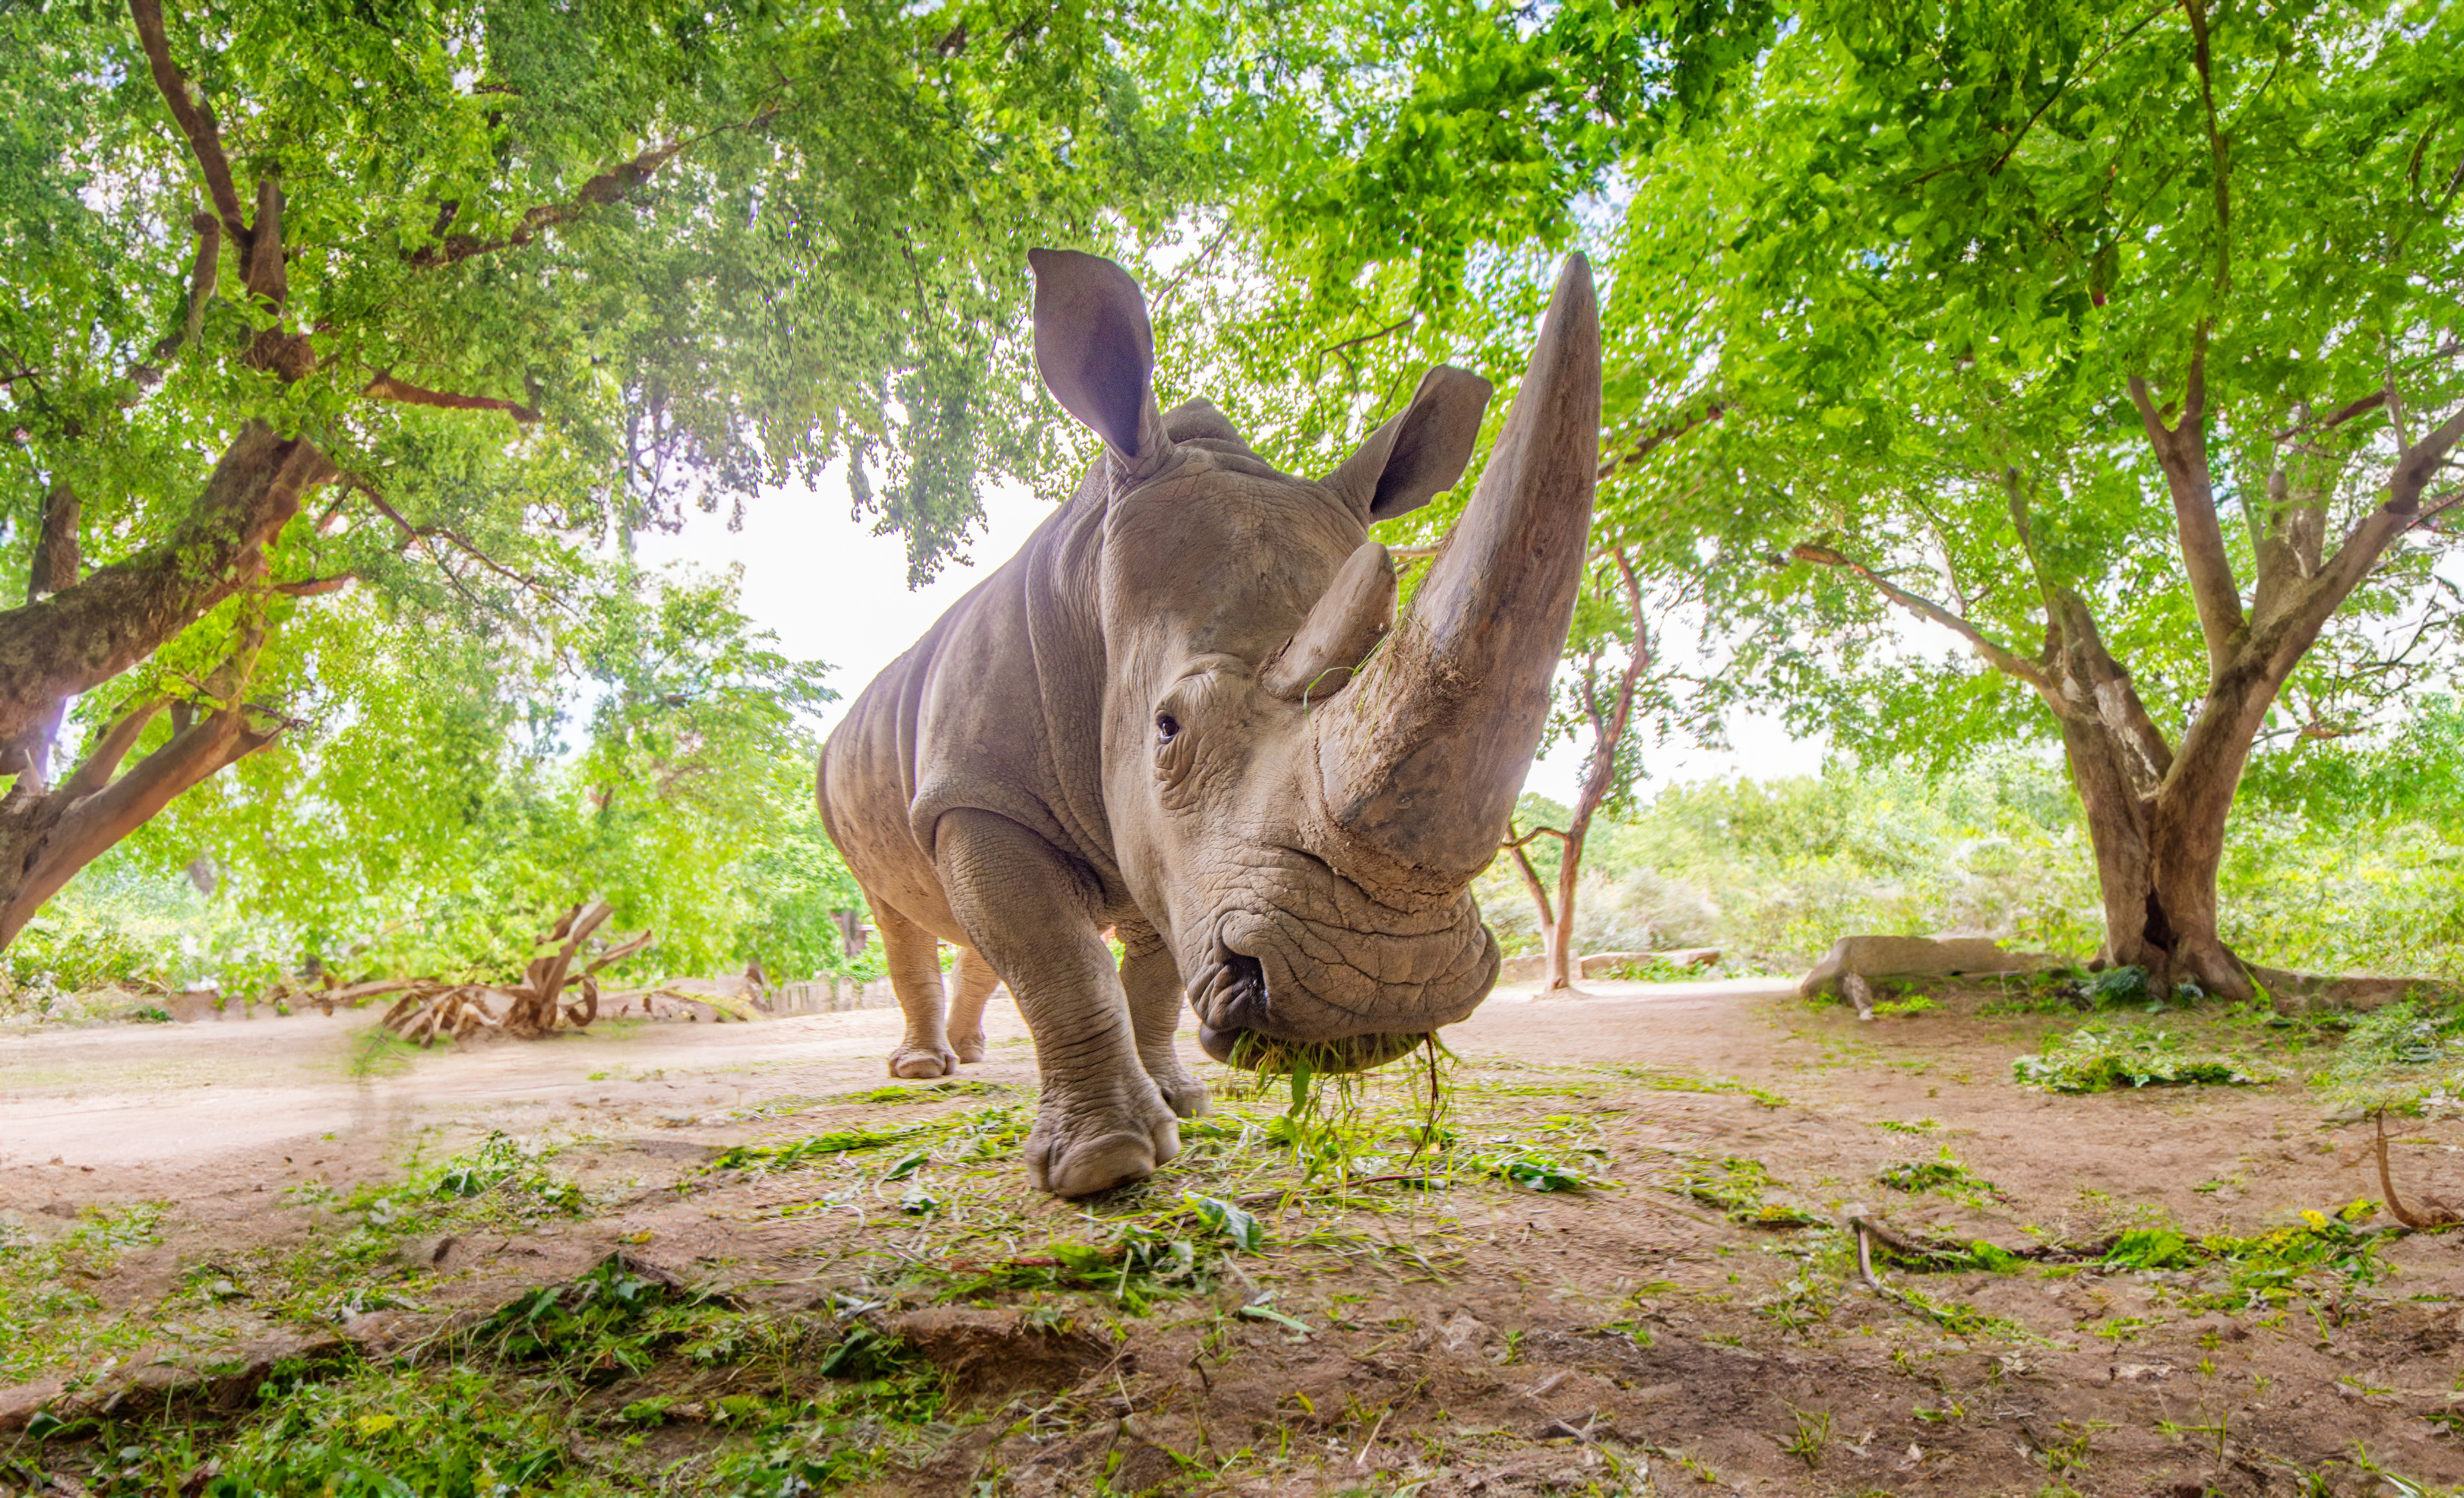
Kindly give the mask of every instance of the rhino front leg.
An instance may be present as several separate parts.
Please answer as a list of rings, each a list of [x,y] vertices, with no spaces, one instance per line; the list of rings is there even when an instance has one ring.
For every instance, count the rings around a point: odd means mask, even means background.
[[[870,899],[877,930],[883,944],[885,959],[905,1021],[905,1035],[889,1061],[889,1072],[894,1078],[930,1079],[956,1073],[957,1059],[948,1043],[945,1025],[945,993],[935,937],[880,899]]]
[[[1019,825],[990,812],[965,808],[943,814],[935,831],[935,861],[954,914],[974,946],[1006,980],[1035,1041],[1043,1094],[1024,1154],[1031,1181],[1062,1198],[1082,1196],[1139,1180],[1178,1153],[1177,1123],[1139,1058],[1126,995],[1099,930],[1088,876],[1077,865]]]
[[[1130,1007],[1135,1043],[1143,1066],[1175,1113],[1183,1118],[1201,1116],[1210,1112],[1206,1089],[1182,1064],[1174,1042],[1185,999],[1177,968],[1161,937],[1151,929],[1139,929],[1125,924],[1116,929],[1125,950],[1119,971]]]

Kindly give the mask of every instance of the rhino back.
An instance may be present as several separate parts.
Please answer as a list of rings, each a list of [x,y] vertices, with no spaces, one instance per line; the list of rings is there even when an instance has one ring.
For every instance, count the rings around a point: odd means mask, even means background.
[[[959,600],[908,650],[870,682],[824,747],[818,791],[826,829],[865,889],[931,927],[950,920],[932,860],[934,829],[942,814],[964,806],[988,810],[1016,822],[1085,862],[1111,892],[1120,887],[1100,793],[1100,751],[1105,659],[1094,593],[1104,520],[1103,491],[1091,483],[1040,525],[1019,553]]]

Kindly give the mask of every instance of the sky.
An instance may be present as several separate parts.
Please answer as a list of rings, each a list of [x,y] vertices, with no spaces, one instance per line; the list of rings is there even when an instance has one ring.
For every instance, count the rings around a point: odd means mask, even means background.
[[[686,562],[713,571],[741,567],[743,608],[759,625],[775,632],[784,652],[831,665],[829,683],[841,695],[824,714],[824,727],[832,726],[869,681],[913,643],[945,609],[1021,548],[1053,505],[1012,484],[984,496],[987,523],[965,549],[970,565],[945,564],[932,584],[911,591],[907,586],[904,538],[870,534],[872,521],[852,519],[843,481],[833,470],[817,490],[782,489],[766,493],[746,506],[743,529],[730,533],[723,517],[693,514],[679,534],[637,537],[638,559],[651,566]],[[1728,724],[1729,751],[1710,751],[1687,744],[1661,745],[1644,756],[1651,788],[1739,774],[1756,778],[1818,772],[1823,753],[1820,743],[1792,740],[1776,722],[1742,716]],[[1570,803],[1577,788],[1582,750],[1564,745],[1535,765],[1526,788]]]

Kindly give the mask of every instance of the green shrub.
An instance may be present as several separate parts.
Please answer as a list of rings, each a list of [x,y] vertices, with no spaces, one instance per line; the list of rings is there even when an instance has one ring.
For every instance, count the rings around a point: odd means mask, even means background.
[[[2016,1057],[2012,1065],[2017,1083],[2063,1093],[2090,1093],[2124,1088],[2185,1084],[2253,1085],[2268,1079],[2247,1072],[2229,1059],[2188,1051],[2180,1035],[2154,1027],[2114,1026],[2093,1021],[2067,1035],[2048,1039],[2040,1055]]]

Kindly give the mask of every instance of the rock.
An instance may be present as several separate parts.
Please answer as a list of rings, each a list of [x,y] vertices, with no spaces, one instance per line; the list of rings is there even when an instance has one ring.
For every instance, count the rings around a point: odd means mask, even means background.
[[[1108,1339],[1082,1327],[1035,1325],[1020,1312],[956,1308],[930,1308],[884,1318],[878,1330],[904,1341],[943,1371],[954,1388],[967,1395],[1005,1395],[1026,1389],[1066,1390],[1112,1359],[1115,1349]]]
[[[96,1412],[129,1419],[171,1412],[179,1406],[207,1406],[226,1414],[238,1410],[281,1363],[328,1361],[353,1353],[348,1341],[329,1333],[278,1333],[216,1350],[176,1350],[141,1362],[129,1375],[88,1396]]]
[[[63,1400],[65,1386],[59,1379],[46,1379],[30,1384],[0,1388],[0,1434],[11,1434],[23,1430],[36,1415]],[[65,1414],[64,1410],[55,1409],[54,1414]]]
[[[1448,1352],[1461,1352],[1481,1347],[1488,1338],[1489,1329],[1467,1311],[1461,1311],[1438,1328],[1441,1343]]]
[[[1698,947],[1664,951],[1622,952],[1606,952],[1582,956],[1579,959],[1580,976],[1586,978],[1609,976],[1619,967],[1656,963],[1681,968],[1705,968],[1717,963],[1722,956],[1719,948]]]
[[[1518,984],[1537,981],[1542,975],[1545,963],[1544,955],[1534,953],[1505,958],[1502,963],[1498,982],[1502,984]]]
[[[2058,970],[2068,964],[2049,955],[2007,952],[1986,937],[1957,937],[1939,940],[1916,936],[1853,936],[1839,938],[1799,983],[1800,995],[1811,998],[1837,992],[1844,974],[1854,972],[1871,980],[1912,980]]]
[[[1135,1438],[1128,1438],[1116,1447],[1121,1459],[1107,1481],[1106,1492],[1124,1495],[1147,1493],[1161,1487],[1177,1475],[1181,1467],[1170,1452],[1161,1447]]]
[[[2351,975],[2309,975],[2253,965],[2249,972],[2278,1012],[2365,1011],[2406,999],[2445,997],[2455,992],[2457,984],[2436,979]]]

